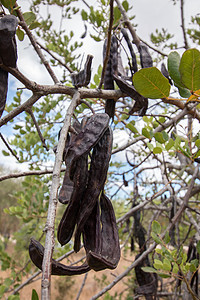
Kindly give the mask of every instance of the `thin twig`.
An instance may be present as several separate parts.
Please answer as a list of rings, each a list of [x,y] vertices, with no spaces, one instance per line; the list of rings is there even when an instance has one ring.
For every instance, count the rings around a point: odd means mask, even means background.
[[[0,137],[7,148],[15,158],[19,161],[19,159],[12,149],[7,142],[1,133],[0,132]]]
[[[109,23],[107,39],[107,44],[105,57],[104,59],[102,71],[101,78],[98,88],[99,89],[101,89],[104,79],[106,68],[109,58],[111,43],[111,39],[112,27],[114,18],[113,13],[113,0],[110,0],[110,14]]]
[[[175,124],[186,115],[192,113],[196,114],[195,113],[193,109],[194,108],[191,108],[185,107],[182,111],[173,118],[171,120],[167,121],[161,125],[160,125],[154,130],[154,134],[156,132],[160,132],[174,124]],[[113,154],[122,151],[138,142],[139,140],[141,141],[145,140],[145,137],[141,135],[142,136],[139,136],[126,143],[126,144],[122,146],[117,148],[118,149],[113,150]]]
[[[59,83],[59,81],[51,68],[48,62],[45,58],[42,52],[38,46],[37,42],[35,38],[30,30],[27,25],[25,21],[22,13],[19,7],[16,11],[20,21],[21,21],[20,24],[26,33],[29,38],[30,41],[36,52],[40,58],[42,62],[46,68],[48,72],[55,84]],[[18,6],[17,4],[16,2],[16,6]]]
[[[42,134],[38,124],[34,115],[31,107],[29,107],[26,109],[26,113],[27,111],[30,115],[33,121],[37,131],[42,143],[43,147],[48,151],[49,151],[49,149],[46,144],[45,141],[45,140]]]
[[[37,43],[40,47],[41,48],[45,51],[53,58],[57,61],[71,73],[75,72],[68,66],[58,58],[47,48],[42,45],[37,40]]]
[[[27,107],[31,106],[39,100],[42,96],[50,94],[65,94],[71,96],[73,96],[77,89],[63,85],[39,85],[35,84],[35,88],[33,89],[37,91],[38,92],[34,92],[32,96],[25,102],[9,113],[4,117],[0,119],[0,127],[8,122],[21,113],[26,110]],[[123,96],[123,93],[119,90],[104,90],[92,89],[80,88],[78,90],[80,94],[80,98],[92,98],[113,99],[117,99]]]
[[[26,176],[38,175],[51,174],[53,173],[53,169],[51,170],[45,170],[43,171],[39,170],[23,172],[17,173],[13,173],[0,176],[0,182],[8,179],[14,178],[18,178]],[[63,172],[67,169],[65,167],[61,169],[61,172]]]
[[[132,36],[134,44],[137,46],[138,49],[140,42],[140,40],[135,31],[131,23],[125,10],[119,0],[115,0],[115,2],[116,2],[119,9],[123,17],[124,22],[127,27],[129,30]]]
[[[0,127],[8,122],[21,113],[26,110],[27,107],[31,106],[35,103],[41,98],[42,94],[40,93],[34,93],[28,100],[19,106],[15,109],[13,110],[4,117],[0,119]]]
[[[57,201],[57,196],[60,180],[60,172],[63,159],[63,153],[66,141],[67,135],[68,130],[71,122],[71,118],[75,109],[78,104],[80,100],[80,95],[78,91],[74,94],[71,102],[66,114],[63,127],[61,131],[56,153],[55,161],[52,179],[52,183],[50,193],[49,205],[48,209],[47,222],[45,228],[46,234],[45,247],[42,268],[43,272],[41,286],[41,300],[50,300],[51,273],[52,257],[54,245],[54,226],[56,213]]]
[[[89,273],[86,273],[83,280],[82,284],[78,293],[76,299],[77,300],[79,299],[82,291],[84,287],[88,274]]]
[[[180,1],[181,9],[181,27],[183,32],[184,44],[185,44],[184,46],[186,50],[189,48],[188,42],[187,39],[185,26],[184,13],[184,0],[182,0]]]

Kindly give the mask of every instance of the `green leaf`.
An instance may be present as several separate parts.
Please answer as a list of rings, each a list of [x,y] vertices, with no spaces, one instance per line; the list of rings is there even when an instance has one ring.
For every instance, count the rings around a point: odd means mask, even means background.
[[[158,271],[151,267],[142,267],[141,269],[145,272],[150,273],[154,273]]]
[[[126,128],[127,128],[133,132],[133,133],[137,133],[138,131],[134,125],[136,124],[134,123],[136,122],[133,121],[129,122],[127,125],[126,123]]]
[[[142,135],[149,139],[151,139],[151,136],[149,131],[145,128],[143,128],[142,131]]]
[[[127,12],[129,8],[129,4],[128,1],[124,1],[123,0],[122,5],[126,12]]]
[[[31,25],[31,23],[33,23],[36,19],[36,15],[32,12],[27,12],[23,13],[23,15],[24,19],[27,24],[27,25]]]
[[[163,265],[162,261],[161,261],[157,259],[156,260],[155,258],[154,263],[153,265],[155,269],[163,269]]]
[[[82,20],[86,21],[88,19],[88,15],[86,11],[84,10],[81,11]]]
[[[155,67],[150,67],[152,68],[145,68],[140,70],[133,75],[133,84],[136,90],[142,95],[147,98],[155,99],[168,97],[169,95],[170,89],[170,85],[167,78],[165,78],[159,70]]]
[[[165,146],[165,147],[167,151],[171,149],[174,145],[174,141],[171,137],[168,142]]]
[[[162,133],[161,132],[158,132],[154,133],[154,136],[156,140],[157,141],[162,144],[163,143],[167,142],[166,141],[164,138]]]
[[[39,300],[39,297],[35,289],[32,290],[32,295],[31,300]]]
[[[165,235],[164,240],[165,244],[168,244],[170,242],[170,238],[168,230]]]
[[[31,23],[31,25],[29,27],[30,30],[32,30],[38,27],[40,27],[41,23],[40,23],[36,21],[36,22]]]
[[[152,151],[153,151],[154,146],[150,143],[148,142],[147,141],[147,145],[151,152]]]
[[[114,24],[120,20],[121,14],[121,13],[118,7],[116,7],[118,6],[114,7],[114,19],[113,24]]]
[[[153,152],[154,154],[158,154],[162,153],[162,148],[157,146],[155,148],[154,146]]]
[[[16,34],[19,40],[19,41],[23,41],[24,39],[24,31],[22,30],[18,27],[16,31]]]
[[[179,69],[181,77],[181,80],[185,87],[192,91],[196,91],[196,90],[200,89],[200,52],[196,49],[189,49],[184,52],[181,59]]]
[[[200,253],[200,241],[198,241],[197,244],[196,248],[199,255]]]
[[[164,258],[163,265],[163,270],[167,271],[171,271],[171,262],[166,258]]]
[[[161,273],[159,272],[158,275],[163,278],[170,278],[172,276],[167,274]]]
[[[100,79],[98,75],[96,73],[94,76],[94,81],[97,86],[98,86],[98,85],[100,81]]]
[[[4,150],[2,150],[2,154],[5,156],[9,156],[11,154],[9,153]]]
[[[160,238],[153,232],[151,232],[151,236],[156,243],[161,244],[162,244],[162,242]]]
[[[1,0],[1,4],[5,7],[8,8],[13,8],[13,7],[15,4],[16,0],[8,0],[10,1],[6,0]]]
[[[200,148],[200,139],[198,139],[195,141],[195,145],[199,148]]]
[[[188,98],[191,94],[189,90],[185,88],[181,80],[181,75],[179,70],[180,62],[181,59],[179,53],[175,51],[174,51],[170,53],[168,57],[168,71],[170,76],[174,82],[175,86],[178,87],[179,91],[179,94],[182,96],[180,97],[184,97]]]
[[[175,263],[174,263],[172,271],[173,274],[177,274],[179,272],[179,268],[177,264]]]
[[[161,232],[161,225],[159,223],[159,221],[158,223],[155,219],[152,223],[152,227],[151,227],[153,232],[157,234],[160,234]]]
[[[97,36],[90,34],[91,38],[93,38],[96,42],[100,42],[101,40],[101,38]]]

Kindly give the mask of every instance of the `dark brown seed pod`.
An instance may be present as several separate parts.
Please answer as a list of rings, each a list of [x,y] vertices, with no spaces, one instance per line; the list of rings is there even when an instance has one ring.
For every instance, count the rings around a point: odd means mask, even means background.
[[[76,163],[76,167],[73,179],[73,190],[70,199],[69,203],[65,211],[59,224],[57,234],[57,238],[61,245],[64,245],[68,243],[72,236],[76,223],[77,217],[77,213],[79,210],[81,204],[81,200],[85,191],[87,185],[88,173],[88,162],[87,155],[83,155],[78,159]],[[66,192],[65,195],[66,197]]]
[[[132,61],[132,65],[130,67],[132,72],[134,73],[138,71],[137,62],[136,56],[131,43],[126,29],[124,27],[123,29],[122,27],[121,32],[124,38],[125,39],[129,49],[131,55]]]
[[[114,90],[114,81],[112,75],[117,73],[118,61],[118,43],[116,37],[113,35],[111,38],[111,45],[110,50],[109,57],[106,68],[105,72],[104,81],[104,89],[107,90]],[[105,112],[112,118],[114,118],[115,108],[115,100],[113,99],[107,99],[106,101],[105,108]],[[104,44],[103,51],[103,62],[104,60],[106,55],[107,41],[107,39]]]
[[[66,169],[64,177],[62,186],[59,192],[58,200],[63,204],[68,204],[69,202],[73,191],[74,185],[73,181],[70,180],[69,173],[69,167],[67,163],[66,165]],[[74,132],[71,132],[70,136],[68,133],[63,156],[64,158],[65,156],[65,155],[69,147],[69,146],[75,138],[77,133],[79,133],[81,130],[83,126],[77,121],[74,121],[73,125],[72,129],[73,127]],[[76,131],[76,135],[75,133]],[[60,135],[60,132],[59,133]]]
[[[111,128],[109,127],[106,131],[93,150],[90,167],[88,181],[87,189],[86,189],[80,206],[79,213],[77,219],[77,226],[75,234],[74,249],[77,253],[80,249],[80,237],[83,230],[85,224],[88,218],[92,212],[95,205],[103,188],[107,176],[107,172],[111,155],[113,137]]]
[[[7,95],[8,83],[8,72],[7,72],[0,68],[0,117],[1,117],[5,107]]]
[[[17,55],[17,50],[15,37],[16,29],[18,22],[16,17],[12,15],[7,15],[1,18],[0,19],[0,63],[2,63],[7,66],[15,68],[16,67]],[[8,74],[7,72],[0,68],[0,118],[5,108],[7,94],[8,82]]]
[[[83,274],[87,272],[91,269],[86,262],[84,263],[80,266],[67,266],[58,262],[53,259],[52,260],[52,275],[66,276],[78,275]],[[44,248],[37,240],[33,239],[31,239],[29,246],[29,254],[32,261],[41,271],[42,269],[42,265],[44,253]]]
[[[72,83],[76,88],[86,86],[89,84],[91,77],[91,68],[93,56],[91,55],[87,55],[86,64],[85,62],[84,70],[81,71],[77,73],[72,73],[70,76],[72,80]]]
[[[88,120],[86,124],[79,134],[75,137],[74,141],[72,142],[67,150],[65,158],[67,159],[67,165],[69,162],[69,169],[70,179],[73,180],[73,176],[75,169],[75,161],[83,155],[88,154],[91,149],[96,145],[104,133],[107,129],[109,124],[109,118],[108,114],[104,113],[100,113],[102,114],[96,114],[91,116]]]
[[[15,68],[16,67],[17,55],[16,41],[15,38],[16,28],[18,24],[17,18],[15,16],[11,15],[6,15],[0,19],[0,56],[2,61],[4,65]]]
[[[133,99],[135,100],[134,106],[133,107],[129,112],[130,115],[137,111],[139,111],[139,115],[145,115],[146,111],[148,107],[148,99],[139,94],[134,88],[134,87],[127,82],[123,79],[118,76],[114,75],[113,76],[113,77],[121,91],[125,93]]]
[[[168,72],[164,63],[162,63],[161,66],[161,72],[163,75],[164,76],[167,78],[171,86],[173,83],[170,77]]]
[[[107,268],[112,269],[116,268],[120,259],[120,249],[118,231],[116,222],[115,215],[112,204],[108,197],[102,192],[100,200],[101,214],[101,219],[100,217],[101,225],[101,230],[98,236],[100,240],[97,244],[98,247],[94,250],[87,251],[87,261],[90,267],[96,271],[99,271]],[[84,241],[86,242],[90,240],[88,235],[86,239],[87,232],[88,231],[84,230],[84,234],[85,236]]]
[[[99,201],[97,201],[94,207],[92,212],[86,222],[83,231],[83,239],[84,247],[87,255],[90,251],[91,251],[99,253],[101,249],[101,231],[100,214]]]
[[[142,68],[146,68],[154,66],[153,65],[153,61],[148,49],[148,48],[145,44],[141,43],[140,44],[138,48],[140,55],[140,60]]]

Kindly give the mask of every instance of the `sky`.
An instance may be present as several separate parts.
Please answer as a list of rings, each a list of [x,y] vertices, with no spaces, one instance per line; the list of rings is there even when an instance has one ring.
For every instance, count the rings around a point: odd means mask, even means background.
[[[172,0],[135,0],[133,1],[128,1],[132,3],[132,11],[135,16],[133,23],[137,25],[137,34],[144,40],[150,43],[150,33],[155,31],[158,27],[159,31],[163,28],[168,29],[169,33],[174,34],[174,41],[178,41],[181,46],[183,43],[183,36],[180,24],[181,19],[180,16],[180,0],[174,6]],[[29,42],[27,38],[25,38],[24,42],[17,41],[18,47],[18,66],[19,70],[32,80],[42,84],[52,84],[52,81],[44,67],[40,63],[39,59],[33,49],[29,46]],[[94,55],[93,64],[93,75],[99,64],[102,63],[102,44],[96,43],[88,36],[83,40],[84,44],[82,51],[86,54],[90,54]],[[199,0],[185,0],[185,21],[186,27],[190,26],[191,17],[199,13],[200,13],[200,5]],[[0,139],[0,162],[3,162],[9,168],[27,169],[27,165],[25,164],[19,166],[16,162],[15,158],[10,156],[8,159],[1,154],[1,149],[7,150]],[[84,27],[78,16],[70,21],[66,20],[66,28],[73,29],[76,33],[76,37],[80,37],[84,31]],[[7,99],[8,103],[12,101],[12,97],[16,90],[16,88],[20,86],[19,82],[16,82],[10,75],[9,80],[9,91]],[[29,4],[29,0],[19,0],[18,3],[21,7],[23,11],[27,11]],[[12,135],[12,131],[5,126],[1,128],[1,132],[10,138]],[[92,0],[87,2],[95,7],[96,7],[98,1]],[[59,67],[56,71],[57,77],[61,76],[61,70]],[[82,1],[79,7],[87,10],[87,8]],[[56,16],[56,22],[55,26],[59,26],[59,19],[57,14]],[[44,13],[46,13],[46,9],[45,7]]]

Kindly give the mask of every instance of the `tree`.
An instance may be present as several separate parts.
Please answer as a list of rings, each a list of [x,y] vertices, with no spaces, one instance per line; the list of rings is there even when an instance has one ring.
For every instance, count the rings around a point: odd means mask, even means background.
[[[179,45],[170,41],[173,36],[164,29],[151,35],[151,46],[136,35],[129,1],[98,1],[98,7],[91,6],[85,1],[43,1],[39,0],[31,1],[30,9],[25,11],[14,0],[6,1],[1,1],[2,14],[15,15],[19,21],[16,32],[19,42],[23,44],[26,36],[54,83],[42,85],[32,81],[15,67],[6,64],[1,54],[1,69],[4,77],[6,72],[12,74],[20,86],[11,103],[7,102],[4,114],[0,120],[0,126],[6,126],[14,131],[14,137],[6,144],[9,150],[2,152],[6,156],[13,155],[21,164],[28,162],[30,171],[2,176],[1,181],[15,177],[24,177],[22,191],[17,193],[17,205],[4,210],[8,214],[19,217],[22,221],[22,229],[15,234],[18,250],[24,253],[24,259],[19,262],[10,257],[2,247],[1,256],[3,269],[12,269],[11,276],[2,282],[1,295],[7,292],[13,293],[11,300],[25,284],[20,285],[22,273],[30,273],[31,263],[27,264],[29,239],[32,236],[45,242],[42,282],[42,299],[50,299],[51,260],[54,247],[54,231],[60,220],[61,208],[56,218],[57,199],[63,156],[68,132],[74,133],[71,120],[81,120],[85,117],[103,111],[105,106],[112,119],[111,126],[115,134],[127,140],[122,145],[114,144],[105,191],[113,200],[119,227],[120,241],[127,247],[131,239],[131,248],[137,255],[135,261],[92,299],[96,299],[104,294],[134,269],[136,278],[139,285],[135,292],[142,294],[148,299],[153,299],[157,291],[157,276],[172,276],[185,282],[187,293],[196,300],[198,287],[194,290],[194,279],[197,275],[199,248],[193,241],[197,241],[200,230],[198,223],[198,195],[200,190],[198,184],[199,174],[198,167],[200,138],[198,134],[200,77],[200,52],[196,49],[188,47],[189,43],[199,44],[199,16],[192,17],[193,28],[186,30],[184,20],[184,2],[180,1],[182,26],[184,41],[184,54],[177,52]],[[104,59],[89,84],[91,55],[84,69],[81,65],[81,48],[89,34],[90,40],[100,44],[103,52],[102,42],[107,38],[104,48]],[[76,38],[76,32],[66,30],[66,20],[81,18],[85,29],[81,37]],[[185,256],[181,246],[190,244],[195,254],[192,258]],[[52,10],[60,15],[58,31],[55,26]],[[69,243],[64,250],[57,247],[58,256],[72,249]],[[119,161],[119,152],[125,156],[123,162]],[[134,250],[134,238],[139,246],[139,250]],[[117,53],[116,44],[122,50],[121,56]],[[50,162],[54,161],[53,169],[47,168]],[[155,249],[157,244],[161,244],[161,251]],[[177,291],[174,284],[173,295],[177,296]],[[21,49],[18,53],[19,61],[22,56]],[[43,10],[46,5],[47,9],[46,16]],[[169,243],[175,248],[169,250]],[[162,64],[167,58],[167,66]],[[118,70],[114,63],[118,60]],[[32,298],[37,297],[33,290]],[[171,291],[164,290],[169,296]],[[79,4],[85,4],[80,10]],[[115,106],[115,115],[111,115]],[[86,53],[93,55],[95,60],[95,53]],[[133,289],[129,287],[130,295]],[[144,271],[148,272],[147,279]]]

